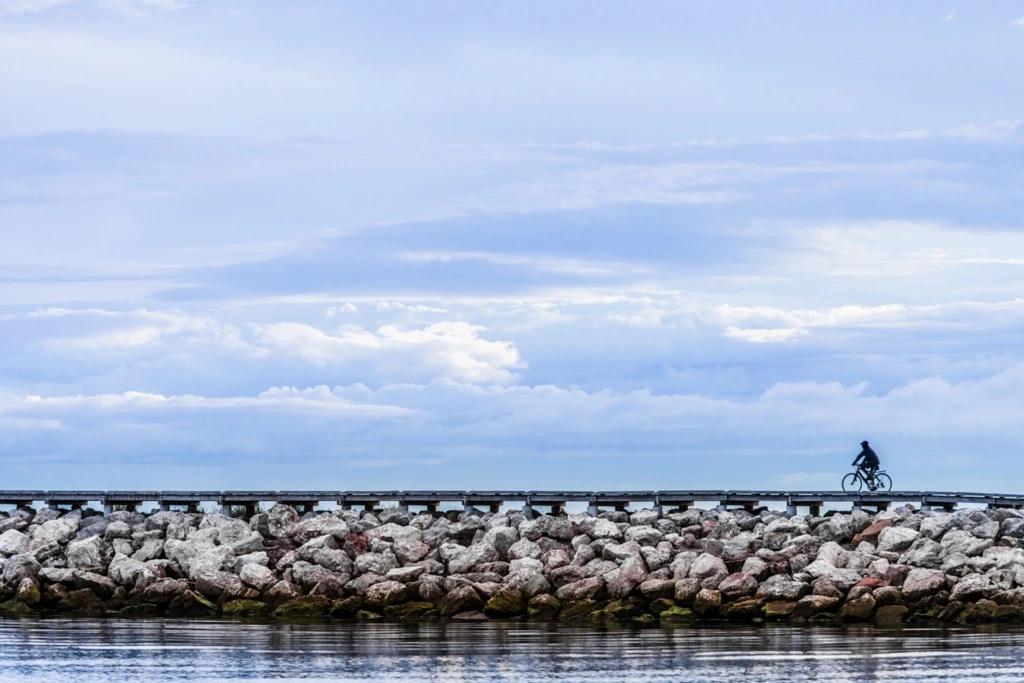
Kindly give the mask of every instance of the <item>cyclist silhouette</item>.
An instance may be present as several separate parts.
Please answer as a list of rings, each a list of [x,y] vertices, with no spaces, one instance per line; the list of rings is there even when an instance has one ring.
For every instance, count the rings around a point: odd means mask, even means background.
[[[853,462],[852,466],[858,466],[871,490],[875,490],[877,486],[875,479],[875,475],[880,465],[880,460],[878,456],[866,440],[861,442],[862,450]]]

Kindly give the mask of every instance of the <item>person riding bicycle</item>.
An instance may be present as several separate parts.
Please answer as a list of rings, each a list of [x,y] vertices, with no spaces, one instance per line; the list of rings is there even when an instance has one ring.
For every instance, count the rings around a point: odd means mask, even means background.
[[[875,490],[877,486],[875,479],[875,475],[880,465],[880,460],[878,456],[866,440],[861,442],[862,450],[853,462],[852,466],[858,466],[871,490]]]

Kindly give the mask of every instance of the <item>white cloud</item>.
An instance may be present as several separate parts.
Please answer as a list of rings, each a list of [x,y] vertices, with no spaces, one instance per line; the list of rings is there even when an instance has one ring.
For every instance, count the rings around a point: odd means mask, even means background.
[[[350,302],[342,303],[344,304],[329,307],[326,311],[326,315],[328,318],[347,313],[356,313],[359,311],[358,306]]]
[[[379,369],[402,373],[402,377],[431,376],[443,376],[470,382],[507,382],[515,377],[515,370],[525,367],[514,344],[506,341],[489,341],[478,336],[485,328],[463,322],[439,322],[417,329],[404,329],[391,325],[382,326],[375,332],[356,326],[344,326],[332,334],[312,326],[299,323],[279,323],[255,326],[257,340],[264,345],[303,359],[317,366],[339,366],[373,362]]]
[[[1019,27],[1024,28],[1024,16],[1023,16],[1011,21],[1012,25]]]
[[[417,411],[411,409],[385,405],[356,403],[333,394],[328,387],[321,386],[300,390],[289,387],[271,388],[255,396],[213,397],[193,395],[165,395],[149,392],[129,391],[112,394],[43,396],[37,395],[16,396],[0,394],[0,415],[5,412],[13,414],[32,413],[57,414],[84,410],[91,411],[110,411],[122,414],[126,411],[201,410],[233,410],[256,409],[289,412],[321,412],[371,418],[410,415]],[[57,423],[44,423],[51,428]]]
[[[955,7],[949,11],[940,21],[943,23],[950,23],[956,20],[957,14]]]

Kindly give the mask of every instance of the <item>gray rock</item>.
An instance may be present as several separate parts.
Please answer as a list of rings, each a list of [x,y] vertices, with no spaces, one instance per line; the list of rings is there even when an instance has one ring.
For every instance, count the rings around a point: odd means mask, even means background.
[[[254,563],[249,563],[242,566],[238,577],[247,585],[261,592],[265,591],[276,584],[278,579],[272,570],[260,564]]]
[[[63,518],[47,521],[34,531],[32,536],[33,540],[52,541],[62,545],[66,544],[75,538],[78,530],[78,519],[68,516]]]
[[[104,566],[107,546],[99,536],[93,536],[85,540],[73,541],[68,544],[66,555],[67,566],[71,568],[96,568]]]
[[[479,544],[464,549],[448,561],[448,566],[449,572],[453,574],[466,573],[472,571],[475,566],[487,562],[494,562],[500,559],[499,553],[490,545]]]
[[[941,540],[942,546],[946,549],[947,553],[959,553],[969,557],[980,556],[987,548],[992,547],[993,543],[992,539],[984,539],[978,538],[969,532],[958,529],[953,529],[944,534]]]
[[[506,556],[509,560],[513,560],[526,558],[539,559],[544,552],[538,544],[526,538],[521,538],[510,546],[507,551]]]
[[[878,537],[878,550],[881,552],[894,552],[899,553],[908,549],[918,538],[919,532],[909,528],[903,527],[891,526],[882,530]]]
[[[380,575],[385,575],[390,570],[399,566],[398,561],[394,554],[390,552],[370,552],[357,556],[353,564],[355,573],[357,574],[370,573]]]
[[[599,577],[591,577],[565,585],[556,590],[555,597],[562,602],[575,602],[587,599],[597,599],[603,594],[604,588],[604,581]]]
[[[633,555],[626,558],[619,567],[603,575],[609,597],[613,599],[619,599],[627,597],[648,577],[648,571],[642,558],[638,555]]]
[[[264,550],[259,552],[251,553],[236,557],[233,565],[233,569],[235,573],[240,575],[243,568],[249,564],[254,564],[269,568],[269,556]]]
[[[15,586],[25,578],[37,579],[41,566],[34,556],[27,554],[20,554],[9,557],[4,564],[3,571],[3,579],[6,584],[10,586]]]
[[[995,539],[998,535],[1000,528],[1000,524],[995,521],[989,521],[975,526],[971,531],[972,535],[978,538],[987,539]]]
[[[111,561],[106,574],[116,583],[130,589],[136,588],[141,589],[158,580],[159,576],[149,565],[121,554],[117,554]]]
[[[30,542],[30,538],[26,535],[15,529],[10,529],[0,534],[0,556],[8,557],[22,553]]]
[[[697,557],[690,568],[688,575],[689,578],[694,578],[701,580],[717,575],[725,576],[728,575],[728,570],[722,559],[706,553]]]
[[[783,575],[776,575],[771,577],[759,586],[756,592],[756,597],[769,601],[796,601],[811,593],[811,586],[806,583],[793,580]]]

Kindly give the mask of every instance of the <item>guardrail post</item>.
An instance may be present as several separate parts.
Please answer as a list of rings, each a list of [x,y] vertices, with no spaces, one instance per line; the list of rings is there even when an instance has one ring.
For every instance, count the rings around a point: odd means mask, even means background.
[[[595,501],[588,504],[587,512],[588,516],[597,517],[600,511],[598,506]]]
[[[787,516],[792,517],[797,515],[797,506],[791,503],[787,504],[786,513]]]
[[[523,505],[521,509],[521,513],[526,519],[530,520],[534,518],[534,513],[533,506],[528,503]]]
[[[104,502],[103,507],[103,513],[105,517],[109,517],[113,512],[113,505],[109,503]]]

